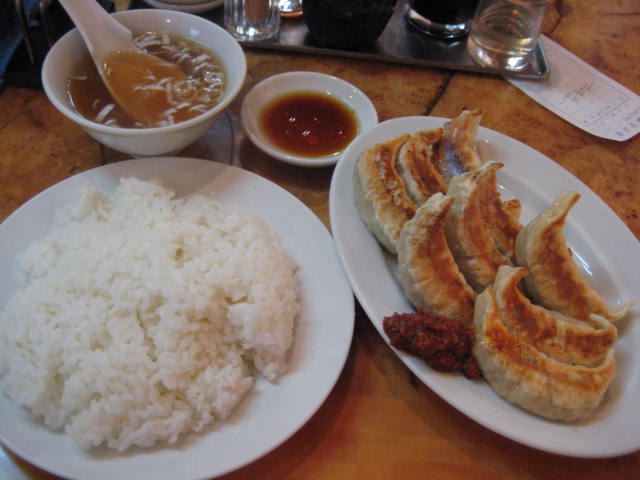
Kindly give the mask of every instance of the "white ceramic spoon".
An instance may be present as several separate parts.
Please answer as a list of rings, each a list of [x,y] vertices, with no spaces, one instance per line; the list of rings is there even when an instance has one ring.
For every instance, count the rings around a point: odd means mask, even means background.
[[[62,5],[82,36],[99,73],[115,101],[136,120],[147,126],[154,126],[160,118],[160,113],[170,107],[167,103],[166,94],[161,93],[150,95],[133,88],[142,83],[151,70],[159,75],[168,76],[176,80],[181,80],[186,76],[177,66],[145,52],[134,44],[132,32],[114,18],[95,0],[59,0]]]

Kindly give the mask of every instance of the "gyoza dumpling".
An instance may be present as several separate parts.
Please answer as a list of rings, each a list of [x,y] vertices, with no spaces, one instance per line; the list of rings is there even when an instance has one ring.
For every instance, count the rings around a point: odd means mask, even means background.
[[[514,199],[504,202],[501,199],[497,184],[497,171],[504,166],[501,162],[492,162],[486,165],[488,172],[480,177],[479,179],[483,184],[479,189],[483,196],[481,201],[484,205],[482,212],[485,221],[490,234],[494,240],[496,245],[500,252],[511,260],[515,260],[515,241],[517,236],[523,227],[519,220],[521,206],[518,199]]]
[[[509,331],[531,345],[539,351],[560,362],[588,366],[595,366],[601,364],[615,344],[617,337],[617,330],[608,320],[596,315],[585,321],[575,319],[533,304],[524,295],[518,287],[520,280],[528,274],[527,268],[521,267],[500,266],[493,287],[498,307],[502,320]]]
[[[435,160],[436,167],[447,183],[453,176],[461,174],[479,167],[481,163],[478,153],[476,137],[482,114],[480,110],[464,110],[456,117],[444,124],[442,135]]]
[[[445,240],[443,229],[445,220],[453,199],[440,193],[432,195],[427,202],[418,208],[414,217],[403,226],[398,244],[398,257],[399,279],[408,298],[414,306],[444,316],[457,319],[468,326],[472,322],[475,294],[458,269]]]
[[[606,303],[589,285],[581,276],[575,263],[563,233],[563,229],[567,215],[580,196],[577,192],[566,191],[559,195],[551,206],[534,218],[518,235],[516,242],[516,257],[518,265],[526,267],[530,274],[524,280],[527,290],[535,301],[552,310],[580,319],[588,319],[593,313],[612,321],[617,320],[625,315],[630,305],[624,306],[618,309],[611,309]]]
[[[506,400],[538,415],[552,419],[570,421],[587,417],[598,407],[615,373],[614,348],[609,350],[602,363],[592,367],[562,363],[542,353],[521,338],[511,333],[502,321],[496,301],[493,289],[489,286],[476,300],[474,320],[475,343],[473,349],[473,353],[485,378],[496,392]]]
[[[492,284],[496,273],[500,265],[512,265],[511,260],[500,251],[492,234],[486,216],[487,207],[485,203],[485,199],[495,194],[485,191],[496,186],[486,179],[495,175],[495,169],[498,164],[488,163],[479,168],[453,178],[448,187],[448,195],[455,197],[445,225],[446,239],[460,270],[475,291],[480,292],[487,286]]]
[[[392,253],[396,253],[396,244],[402,227],[406,221],[413,217],[417,206],[409,197],[405,188],[404,182],[397,172],[396,161],[398,151],[409,135],[403,135],[387,142],[381,143],[369,148],[363,152],[354,170],[354,190],[355,200],[362,218],[370,230],[381,244]]]
[[[397,169],[404,181],[409,196],[419,205],[427,201],[434,193],[446,191],[446,185],[442,177],[433,164],[434,157],[442,134],[442,129],[420,131],[412,134],[399,150],[397,161]]]

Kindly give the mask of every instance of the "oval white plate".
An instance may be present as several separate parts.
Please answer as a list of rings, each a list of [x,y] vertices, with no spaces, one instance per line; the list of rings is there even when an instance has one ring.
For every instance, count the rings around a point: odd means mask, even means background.
[[[471,381],[458,374],[443,374],[429,368],[420,358],[393,349],[410,370],[435,392],[457,409],[491,430],[526,445],[542,450],[577,457],[609,457],[634,451],[640,448],[640,384],[637,380],[640,374],[640,328],[638,311],[634,308],[622,323],[617,348],[617,374],[600,408],[588,420],[571,423],[552,422],[526,412],[504,401],[483,381]],[[506,166],[497,173],[503,199],[518,197],[522,203],[522,220],[525,224],[551,203],[555,196],[565,190],[575,190],[583,195],[571,212],[564,230],[568,242],[589,280],[611,305],[620,305],[637,298],[640,293],[640,245],[635,237],[609,207],[578,179],[549,159],[526,145],[497,132],[481,127],[478,133],[481,159],[502,161]],[[330,213],[332,232],[343,265],[356,295],[374,326],[388,343],[387,337],[382,328],[382,318],[395,312],[414,311],[394,276],[396,260],[379,245],[361,220],[353,198],[352,173],[358,157],[364,149],[376,143],[387,141],[401,134],[439,127],[448,119],[432,117],[404,117],[383,122],[351,144],[336,167],[330,189]]]
[[[302,312],[297,321],[295,342],[292,350],[289,371],[275,385],[260,379],[229,421],[198,435],[187,436],[175,446],[133,450],[124,454],[103,450],[87,453],[82,451],[64,434],[50,432],[0,394],[0,440],[17,454],[43,469],[70,479],[114,480],[119,479],[185,480],[208,479],[238,468],[262,456],[289,438],[315,413],[330,392],[344,365],[351,343],[354,315],[354,298],[338,261],[328,230],[308,208],[291,194],[263,178],[237,168],[198,159],[161,157],[131,160],[99,167],[62,181],[28,201],[0,225],[0,309],[4,307],[10,295],[18,288],[14,257],[33,241],[47,235],[57,208],[74,203],[87,185],[94,183],[107,192],[113,192],[121,177],[160,178],[179,195],[215,192],[216,198],[237,210],[256,215],[269,224],[298,263],[302,289]]]
[[[281,150],[264,137],[260,129],[259,118],[263,107],[275,98],[281,95],[300,91],[324,93],[344,103],[354,111],[359,123],[359,136],[375,126],[378,121],[377,113],[370,99],[360,90],[342,79],[329,75],[313,72],[290,72],[270,77],[260,82],[251,89],[244,99],[241,110],[241,118],[244,129],[253,143],[264,152],[284,162],[300,166],[313,167],[322,167],[336,164],[342,153],[321,157],[304,157],[288,153]]]

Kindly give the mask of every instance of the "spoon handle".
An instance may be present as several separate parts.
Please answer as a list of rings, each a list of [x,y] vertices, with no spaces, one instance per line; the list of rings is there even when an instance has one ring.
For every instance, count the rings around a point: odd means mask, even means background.
[[[95,0],[58,0],[78,29],[85,42],[90,53],[97,65],[107,54],[116,50],[139,50],[132,41],[132,32],[114,18]]]

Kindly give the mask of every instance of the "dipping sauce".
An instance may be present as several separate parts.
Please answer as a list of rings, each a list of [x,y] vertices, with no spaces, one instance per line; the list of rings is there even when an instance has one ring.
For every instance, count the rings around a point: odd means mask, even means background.
[[[342,102],[326,94],[315,92],[300,91],[286,94],[276,98],[266,105],[260,114],[259,124],[268,140],[279,148],[288,153],[304,157],[323,157],[341,152],[355,137],[359,130],[358,122],[354,111]]]
[[[205,112],[219,103],[225,91],[225,74],[220,62],[209,49],[195,41],[164,32],[148,32],[135,36],[134,41],[139,48],[177,66],[186,75],[177,77],[168,69],[146,64],[142,61],[143,57],[132,52],[117,52],[107,58],[110,75],[116,75],[119,82],[130,83],[127,98],[146,97],[144,104],[149,111],[140,113],[148,122],[136,121],[116,103],[103,82],[88,53],[74,68],[67,87],[67,95],[73,107],[87,119],[107,125],[131,128],[166,126],[192,118]]]

